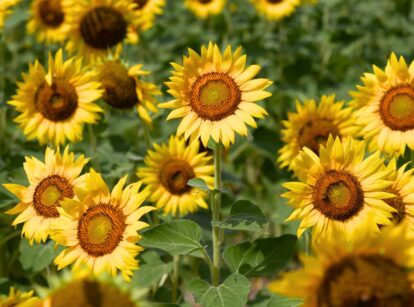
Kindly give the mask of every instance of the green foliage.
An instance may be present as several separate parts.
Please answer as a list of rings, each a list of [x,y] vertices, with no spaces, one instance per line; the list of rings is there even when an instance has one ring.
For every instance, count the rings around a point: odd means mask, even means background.
[[[19,250],[20,254],[19,259],[21,263],[24,270],[30,271],[34,273],[39,272],[47,268],[51,264],[58,254],[62,251],[62,247],[54,248],[55,243],[53,241],[49,241],[44,244],[35,244],[35,243],[31,246],[27,240],[20,240]]]

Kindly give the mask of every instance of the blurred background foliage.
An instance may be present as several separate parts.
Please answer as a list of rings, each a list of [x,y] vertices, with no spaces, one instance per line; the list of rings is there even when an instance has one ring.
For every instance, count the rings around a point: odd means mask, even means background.
[[[241,45],[248,56],[248,64],[259,63],[263,68],[260,75],[274,81],[274,85],[270,88],[274,95],[265,102],[270,117],[259,122],[259,128],[251,133],[247,139],[239,139],[226,155],[224,165],[224,184],[228,191],[224,197],[224,210],[228,211],[232,202],[238,199],[248,199],[261,208],[269,222],[265,233],[227,232],[226,241],[236,243],[245,239],[290,233],[295,234],[297,225],[282,223],[290,211],[281,197],[281,184],[289,179],[291,174],[278,168],[276,164],[277,152],[281,146],[280,135],[281,122],[293,108],[295,99],[317,98],[324,94],[336,93],[338,99],[350,100],[348,92],[354,89],[363,72],[371,71],[372,63],[382,67],[392,51],[411,61],[414,56],[414,5],[413,0],[319,0],[319,4],[302,6],[290,17],[280,22],[270,22],[258,14],[247,0],[231,0],[222,14],[203,21],[199,20],[183,7],[183,1],[170,0],[162,16],[158,17],[154,27],[142,34],[139,45],[125,47],[123,58],[132,64],[143,63],[144,68],[153,72],[148,79],[159,85],[165,94],[163,100],[169,99],[164,82],[168,80],[171,61],[180,62],[188,47],[198,51],[201,45],[213,41],[224,47],[230,43],[234,48]],[[0,50],[0,182],[26,183],[22,165],[25,155],[43,156],[44,149],[35,142],[26,142],[19,128],[11,121],[17,115],[6,103],[15,92],[16,82],[21,80],[21,73],[27,71],[28,65],[38,59],[44,64],[49,51],[56,51],[60,46],[42,46],[26,32],[29,1],[23,1],[8,19],[1,35]],[[107,108],[99,125],[86,129],[83,142],[71,146],[72,150],[92,157],[91,165],[101,171],[110,185],[125,174],[130,174],[130,181],[136,181],[135,170],[141,163],[146,151],[143,126],[135,111],[121,112]],[[10,226],[13,218],[0,213],[0,293],[6,293],[10,284],[28,288],[34,283],[43,284],[45,276],[55,269],[50,263],[55,253],[50,243],[39,250],[33,250],[20,237],[20,230]],[[162,301],[167,289],[154,289],[162,275],[172,271],[171,259],[160,253],[162,260],[150,250],[142,255],[142,270],[134,276],[133,283],[149,287],[154,300]],[[151,136],[153,142],[165,141],[176,130],[177,122],[165,123],[166,113],[161,110],[155,117]],[[180,272],[182,280],[190,280],[194,275],[208,276],[208,268],[198,261],[185,263]],[[205,232],[204,239],[208,245],[210,214],[205,210],[189,217],[201,224]],[[17,201],[4,188],[0,186],[0,210],[4,211]],[[304,248],[307,235],[300,240],[299,249]],[[30,257],[40,254],[43,262],[35,261]],[[256,288],[263,285],[258,282]]]

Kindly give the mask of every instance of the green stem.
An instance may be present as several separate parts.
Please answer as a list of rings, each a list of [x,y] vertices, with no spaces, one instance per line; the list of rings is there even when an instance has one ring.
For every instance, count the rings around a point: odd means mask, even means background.
[[[211,195],[211,201],[212,219],[213,225],[220,221],[221,195],[221,144],[217,142],[214,146],[214,171],[215,177],[214,190]],[[222,243],[221,240],[221,229],[216,226],[212,226],[213,252],[213,261],[212,280],[213,286],[218,286],[220,279],[220,247]]]
[[[6,143],[5,139],[7,123],[7,109],[6,107],[2,107],[0,106],[0,149],[0,156],[1,156],[5,153]]]
[[[174,256],[173,257],[173,264],[174,262],[172,281],[172,302],[173,304],[177,303],[178,293],[178,287],[179,269],[180,256],[176,255]]]
[[[97,154],[97,142],[96,137],[94,133],[93,128],[91,125],[87,125],[89,140],[90,145],[91,149],[91,154],[90,154],[93,160],[93,165],[98,171],[99,169],[99,162]]]
[[[150,129],[145,123],[143,124],[144,128],[144,137],[146,145],[146,149],[149,150],[151,147],[151,140]]]

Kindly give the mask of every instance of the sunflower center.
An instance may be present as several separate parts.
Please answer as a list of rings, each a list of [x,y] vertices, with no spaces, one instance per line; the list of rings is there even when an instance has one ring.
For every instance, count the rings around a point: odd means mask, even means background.
[[[285,0],[267,0],[267,2],[273,4],[277,4],[282,2]]]
[[[385,93],[381,100],[379,109],[380,115],[385,125],[387,125],[391,130],[405,131],[409,130],[414,129],[414,87],[410,85],[403,85],[396,87],[392,88]]]
[[[360,255],[356,256],[350,256],[345,258],[328,268],[318,290],[317,294],[318,306],[324,307],[333,306],[343,307],[350,306],[383,307],[394,306],[398,307],[411,306],[414,299],[414,293],[411,287],[410,282],[405,271],[388,258],[380,255]]]
[[[299,131],[299,143],[300,147],[306,147],[317,153],[319,152],[319,146],[324,145],[325,147],[327,141],[330,133],[334,138],[340,135],[337,127],[331,120],[325,119],[316,119],[314,120],[310,120],[301,127]]]
[[[384,199],[384,203],[385,202],[390,206],[396,209],[398,211],[393,213],[393,220],[395,224],[398,224],[404,219],[405,215],[405,205],[402,198],[396,190],[392,188],[388,188],[384,191],[396,195],[396,197],[392,198]]]
[[[129,73],[124,66],[120,62],[116,61],[109,61],[104,64],[100,69],[100,80],[105,90],[103,97],[104,101],[113,107],[119,109],[129,109],[135,106],[139,101],[136,93],[135,86],[135,80],[127,74]]]
[[[47,26],[53,28],[57,28],[63,23],[64,19],[64,13],[63,13],[61,5],[60,0],[41,0],[43,1],[39,2],[38,9],[39,15],[43,23]]]
[[[191,190],[191,186],[187,184],[189,180],[195,177],[193,169],[187,162],[183,160],[174,159],[166,162],[161,169],[159,176],[161,184],[172,194],[176,195],[180,195],[185,193]]]
[[[134,3],[138,4],[137,5],[137,9],[141,10],[142,9],[147,5],[148,1],[149,0],[134,0]]]
[[[346,171],[330,170],[321,176],[316,182],[313,194],[313,201],[315,208],[327,217],[334,220],[344,221],[354,216],[362,209],[364,200],[363,191],[359,181],[352,175]]]
[[[201,76],[194,82],[189,93],[190,97],[190,104],[192,108],[201,118],[214,121],[218,121],[231,115],[235,112],[241,100],[241,92],[237,84],[228,74],[212,72],[214,73],[208,73]]]
[[[107,204],[99,204],[88,209],[83,215],[79,221],[78,226],[78,237],[81,247],[89,254],[95,257],[103,256],[110,253],[118,246],[122,239],[126,227],[124,214],[119,209]]]
[[[135,305],[128,294],[122,292],[116,287],[108,283],[95,281],[96,280],[90,280],[86,279],[81,279],[70,282],[59,288],[50,295],[50,305],[54,307],[67,307],[69,301],[72,306],[83,306],[98,307],[111,306],[134,307]]]
[[[72,84],[65,80],[56,78],[52,80],[52,85],[50,85],[45,81],[40,84],[35,94],[35,108],[46,118],[55,122],[63,121],[71,117],[75,112],[78,107],[78,96],[76,90]]]
[[[213,1],[211,0],[199,0],[199,2],[203,4],[207,4]]]
[[[74,198],[74,193],[73,186],[69,183],[67,179],[58,175],[54,175],[44,178],[36,187],[33,196],[33,206],[37,214],[49,218],[56,218],[60,216],[56,208],[59,204],[59,202],[65,198]]]
[[[127,23],[121,12],[113,8],[105,6],[98,6],[87,12],[83,17],[80,24],[80,33],[86,44],[96,49],[105,49],[113,47],[123,41],[127,34]]]

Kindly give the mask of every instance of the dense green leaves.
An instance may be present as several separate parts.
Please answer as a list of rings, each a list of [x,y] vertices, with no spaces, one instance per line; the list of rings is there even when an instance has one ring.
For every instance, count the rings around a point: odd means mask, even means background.
[[[285,235],[277,238],[258,239],[252,243],[248,242],[244,242],[240,244],[228,247],[223,254],[224,260],[231,270],[233,272],[239,273],[249,277],[254,276],[267,276],[272,274],[283,268],[292,256],[297,238],[291,235]]]
[[[132,280],[132,284],[142,288],[155,286],[160,280],[171,272],[173,268],[173,262],[169,262],[167,263],[163,262],[155,251],[150,251],[144,253],[141,257],[142,262],[141,262],[139,271],[137,271]]]
[[[152,228],[145,232],[143,238],[140,242],[141,245],[145,247],[151,247],[161,249],[173,255],[190,255],[204,257],[201,251],[203,247],[200,242],[201,234],[201,229],[199,225],[192,221],[188,220],[179,220],[159,225]]]
[[[203,306],[226,307],[242,307],[246,305],[247,301],[247,296],[250,290],[250,283],[247,278],[239,274],[232,274],[222,284],[217,287],[212,286],[205,281],[200,279],[194,279],[187,285],[187,289],[192,292],[198,302]]]
[[[20,242],[19,250],[20,254],[19,259],[22,265],[23,269],[28,270],[34,272],[40,272],[51,264],[56,256],[62,251],[63,247],[54,248],[55,243],[52,241],[50,241],[45,244],[36,244],[34,243],[31,247],[27,240],[23,239]]]
[[[229,229],[234,230],[242,230],[260,232],[264,232],[263,225],[267,223],[266,219],[259,207],[256,206],[250,202],[245,200],[241,200],[233,203],[231,210],[230,215],[227,219],[222,222],[212,222],[213,226],[217,226],[221,228]]]

